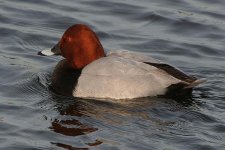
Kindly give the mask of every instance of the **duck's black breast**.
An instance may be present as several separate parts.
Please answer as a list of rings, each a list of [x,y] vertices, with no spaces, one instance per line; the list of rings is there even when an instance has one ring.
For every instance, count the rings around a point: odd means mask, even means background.
[[[63,95],[72,96],[72,93],[76,86],[79,78],[81,74],[82,69],[77,69],[79,70],[73,69],[70,66],[69,68],[68,62],[64,59],[65,60],[61,60],[56,66],[53,72],[52,77],[52,83],[51,85],[53,90],[58,93]]]

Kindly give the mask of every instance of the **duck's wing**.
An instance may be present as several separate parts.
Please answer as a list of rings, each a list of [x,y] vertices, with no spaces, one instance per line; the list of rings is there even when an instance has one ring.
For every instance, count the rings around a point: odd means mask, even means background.
[[[174,67],[167,64],[153,63],[147,62],[143,62],[145,63],[155,67],[164,71],[170,75],[182,81],[175,84],[173,84],[167,87],[167,91],[165,94],[166,97],[176,98],[177,97],[190,96],[193,88],[206,81],[206,79],[197,79],[196,77],[190,76],[184,73],[178,69]]]
[[[143,62],[145,63],[155,67],[162,70],[166,72],[170,75],[182,81],[184,81],[188,83],[191,83],[197,80],[197,78],[193,76],[190,76],[186,74],[178,69],[168,64],[162,63],[157,63],[147,62]]]
[[[116,56],[132,60],[140,62],[144,62],[159,63],[164,63],[162,62],[161,61],[151,57],[143,53],[134,52],[126,50],[110,50],[112,51],[108,51],[106,55],[109,56]]]
[[[133,60],[147,64],[155,67],[166,72],[168,74],[178,79],[187,83],[191,83],[197,80],[197,78],[190,76],[186,74],[180,70],[168,64],[156,59],[142,53],[138,53],[125,50],[116,50],[114,51],[109,51],[107,54],[107,56],[117,56]]]
[[[122,57],[114,56],[109,56],[101,58],[91,63],[84,68],[83,69],[78,81],[78,85],[74,91],[74,96],[81,97],[88,97],[109,98],[118,99],[129,98],[133,98],[151,96],[163,95],[167,91],[167,87],[173,84],[179,83],[181,81],[167,74],[166,72],[151,65],[131,59],[127,59]]]

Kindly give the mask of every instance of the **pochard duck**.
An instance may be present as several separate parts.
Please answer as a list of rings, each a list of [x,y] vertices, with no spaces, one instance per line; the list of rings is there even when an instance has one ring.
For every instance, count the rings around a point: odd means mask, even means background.
[[[143,54],[121,50],[105,52],[95,32],[91,30],[88,26],[80,24],[76,24],[67,29],[60,40],[52,49],[39,52],[39,54],[46,55],[62,55],[65,59],[61,60],[54,69],[52,76],[52,88],[58,93],[65,95],[69,95],[82,98],[107,99],[107,98],[114,99],[130,99],[143,97],[164,96],[174,97],[185,94],[189,94],[192,92],[192,88],[205,81],[204,79],[198,79],[192,76],[187,75],[181,71],[170,65]]]

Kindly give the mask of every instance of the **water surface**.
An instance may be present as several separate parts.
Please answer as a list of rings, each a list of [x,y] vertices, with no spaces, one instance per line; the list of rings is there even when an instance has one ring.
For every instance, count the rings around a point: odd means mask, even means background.
[[[220,150],[225,149],[225,115],[225,35],[225,2],[221,0],[151,0],[108,1],[98,0],[28,0],[9,0],[0,2],[0,128],[0,149],[15,150],[34,149],[38,150],[47,149],[70,150],[87,149],[145,149],[186,150],[194,149],[203,150],[210,149]],[[46,57],[38,56],[37,52],[43,49],[49,48],[55,45],[67,27],[77,23],[83,23],[89,25],[98,35],[106,51],[113,49],[126,49],[146,54],[170,63],[187,72],[200,78],[207,78],[208,81],[194,90],[192,98],[179,100],[156,98],[144,98],[136,100],[126,100],[116,103],[65,97],[56,94],[49,89],[51,73],[54,67],[62,57]]]

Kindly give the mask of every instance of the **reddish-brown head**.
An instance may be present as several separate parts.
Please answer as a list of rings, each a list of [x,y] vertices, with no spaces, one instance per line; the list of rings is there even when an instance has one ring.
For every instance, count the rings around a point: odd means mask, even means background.
[[[70,27],[66,30],[58,44],[61,51],[62,56],[65,57],[68,62],[72,68],[76,69],[80,69],[84,67],[88,64],[97,59],[105,56],[104,50],[97,36],[94,31],[91,30],[88,26],[80,24],[77,24]]]

